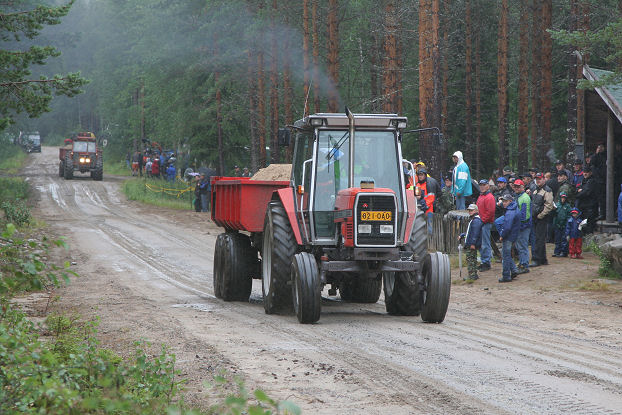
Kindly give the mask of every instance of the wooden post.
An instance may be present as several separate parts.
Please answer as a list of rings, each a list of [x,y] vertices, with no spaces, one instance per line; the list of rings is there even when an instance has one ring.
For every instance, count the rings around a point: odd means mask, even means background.
[[[615,204],[614,193],[614,154],[615,150],[614,137],[614,117],[610,110],[608,114],[607,131],[607,159],[606,182],[606,222],[615,222],[615,214],[616,210],[614,204]]]

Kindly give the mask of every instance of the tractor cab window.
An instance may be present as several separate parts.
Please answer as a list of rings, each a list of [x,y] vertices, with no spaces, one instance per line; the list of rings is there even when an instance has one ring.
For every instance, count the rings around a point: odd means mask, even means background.
[[[78,141],[74,141],[73,146],[73,151],[76,152],[89,152],[94,153],[96,150],[96,143],[94,142]]]
[[[335,235],[334,212],[335,201],[338,191],[348,188],[350,139],[348,130],[319,130],[318,137],[317,156],[314,198],[313,202],[315,237],[331,238]],[[397,140],[393,131],[357,130],[355,134],[354,175],[353,187],[360,187],[361,181],[373,181],[376,188],[387,188],[393,190],[397,197],[399,214],[402,210],[402,192],[400,184],[401,164],[398,155]]]

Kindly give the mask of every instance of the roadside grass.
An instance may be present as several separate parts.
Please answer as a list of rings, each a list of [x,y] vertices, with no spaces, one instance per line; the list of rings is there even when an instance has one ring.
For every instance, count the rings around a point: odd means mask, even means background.
[[[0,146],[0,169],[3,173],[10,174],[15,174],[22,166],[27,157],[27,155],[20,147],[16,145],[5,144]]]
[[[123,176],[131,176],[131,170],[127,166],[127,164],[123,161],[113,161],[115,162],[104,161],[104,174],[107,174]]]
[[[585,291],[606,292],[611,291],[611,285],[602,281],[596,280],[589,280],[591,281],[586,281],[579,284],[577,288],[578,290]]]
[[[163,180],[144,178],[136,178],[127,180],[123,184],[123,191],[129,199],[153,205],[177,209],[188,210],[192,209],[192,202],[194,199],[194,186],[188,183],[180,181],[170,182]]]

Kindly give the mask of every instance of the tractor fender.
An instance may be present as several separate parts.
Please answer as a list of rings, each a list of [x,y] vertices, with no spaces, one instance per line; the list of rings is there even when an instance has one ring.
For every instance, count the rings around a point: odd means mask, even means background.
[[[297,218],[295,207],[293,189],[290,187],[286,187],[276,191],[273,197],[278,197],[283,205],[287,214],[289,221],[295,237],[296,241],[299,246],[303,244],[300,227]]]

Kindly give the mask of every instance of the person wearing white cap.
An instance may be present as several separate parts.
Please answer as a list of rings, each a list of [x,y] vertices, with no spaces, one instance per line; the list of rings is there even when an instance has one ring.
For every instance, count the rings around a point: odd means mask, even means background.
[[[464,278],[465,281],[473,281],[478,279],[479,277],[477,273],[478,269],[477,258],[477,250],[481,248],[482,240],[482,221],[478,214],[478,208],[476,204],[470,204],[467,209],[471,219],[468,226],[466,234],[460,235],[465,237],[466,260],[468,269],[468,277]]]
[[[470,171],[468,165],[464,162],[462,152],[457,150],[452,157],[453,161],[456,165],[453,170],[452,181],[452,193],[456,199],[456,208],[459,210],[465,210],[465,198],[472,195],[472,188]]]

